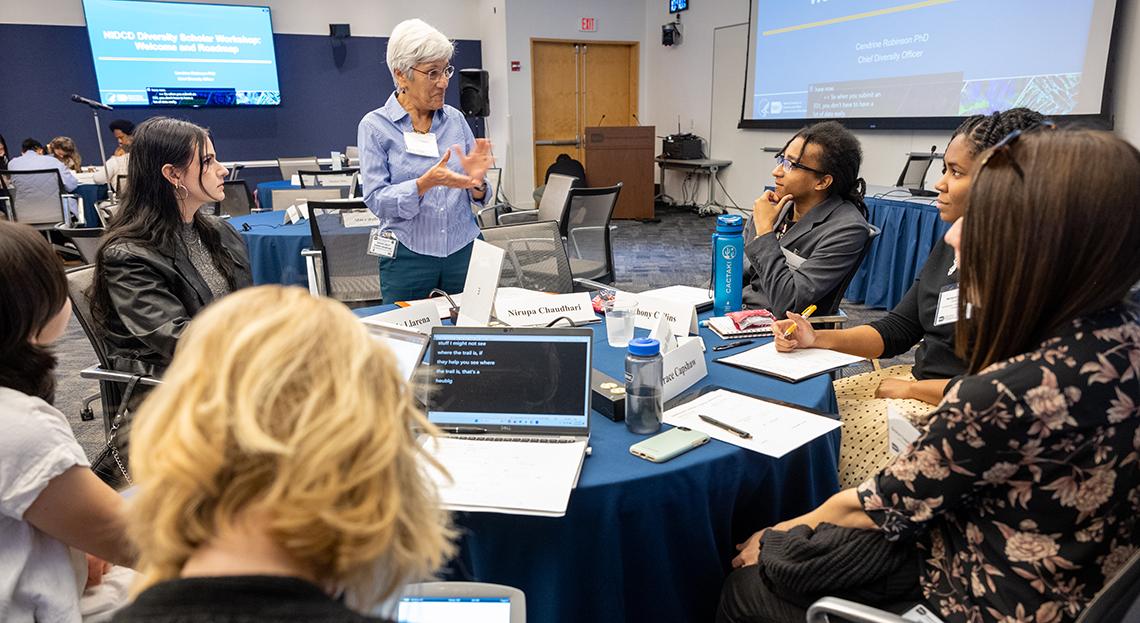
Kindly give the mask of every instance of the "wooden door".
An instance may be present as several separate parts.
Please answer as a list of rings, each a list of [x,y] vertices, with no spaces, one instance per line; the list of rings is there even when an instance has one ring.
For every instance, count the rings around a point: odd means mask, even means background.
[[[620,126],[637,125],[635,117],[637,109],[638,42],[592,42],[532,39],[533,136],[536,186],[544,183],[545,171],[561,153],[566,153],[586,165],[583,146],[584,127],[602,124]]]

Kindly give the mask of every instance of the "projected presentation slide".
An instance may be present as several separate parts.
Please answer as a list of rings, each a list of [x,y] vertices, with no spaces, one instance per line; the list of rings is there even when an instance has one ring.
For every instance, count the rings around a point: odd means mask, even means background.
[[[1025,106],[1049,115],[1100,114],[1114,6],[1114,0],[820,0],[754,0],[749,87],[744,116],[755,120],[839,118],[955,117]]]
[[[83,0],[101,101],[107,104],[121,106],[232,106],[281,104],[269,8],[119,0]]]

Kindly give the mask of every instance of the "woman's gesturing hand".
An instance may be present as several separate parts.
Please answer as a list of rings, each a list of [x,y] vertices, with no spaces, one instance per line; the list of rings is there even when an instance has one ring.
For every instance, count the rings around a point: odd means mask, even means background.
[[[487,139],[475,139],[475,147],[467,154],[463,154],[459,145],[454,145],[451,149],[455,151],[461,165],[472,180],[476,181],[477,185],[482,183],[487,170],[494,165],[494,159],[491,150],[491,142]]]
[[[439,186],[470,189],[481,185],[481,178],[476,179],[469,175],[463,175],[454,171],[447,167],[447,163],[451,155],[451,151],[447,150],[443,155],[440,161],[417,179],[417,188],[420,195],[422,195],[431,188]]]

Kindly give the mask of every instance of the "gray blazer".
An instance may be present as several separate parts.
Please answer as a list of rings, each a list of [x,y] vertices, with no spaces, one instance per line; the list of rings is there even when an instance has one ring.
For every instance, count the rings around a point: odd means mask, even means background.
[[[746,309],[768,309],[778,318],[783,318],[787,311],[801,312],[810,305],[820,303],[834,293],[861,259],[870,234],[868,223],[854,204],[840,197],[832,196],[813,208],[777,242],[774,232],[757,237],[750,217],[745,227],[745,260],[743,301]],[[794,206],[789,201],[777,217],[778,224]],[[830,309],[819,309],[820,314],[830,313]]]

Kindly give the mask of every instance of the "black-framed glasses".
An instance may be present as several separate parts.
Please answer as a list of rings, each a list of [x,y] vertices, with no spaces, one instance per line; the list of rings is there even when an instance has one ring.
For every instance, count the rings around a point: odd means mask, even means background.
[[[449,79],[454,75],[455,69],[453,66],[449,65],[442,69],[433,69],[429,71],[425,71],[412,67],[413,70],[426,76],[430,82],[436,82],[443,78]]]
[[[1022,135],[1044,129],[1055,130],[1057,126],[1053,121],[1046,119],[1031,127],[1024,129],[1017,129],[1011,132],[998,142],[980,162],[977,171],[981,172],[996,154],[1002,154],[1017,174],[1019,178],[1024,181],[1024,171],[1016,160],[1012,151],[1012,147]]]
[[[782,167],[785,173],[789,173],[794,168],[811,172],[820,175],[827,175],[826,173],[791,160],[786,157],[783,152],[775,154],[775,159],[778,166]]]

